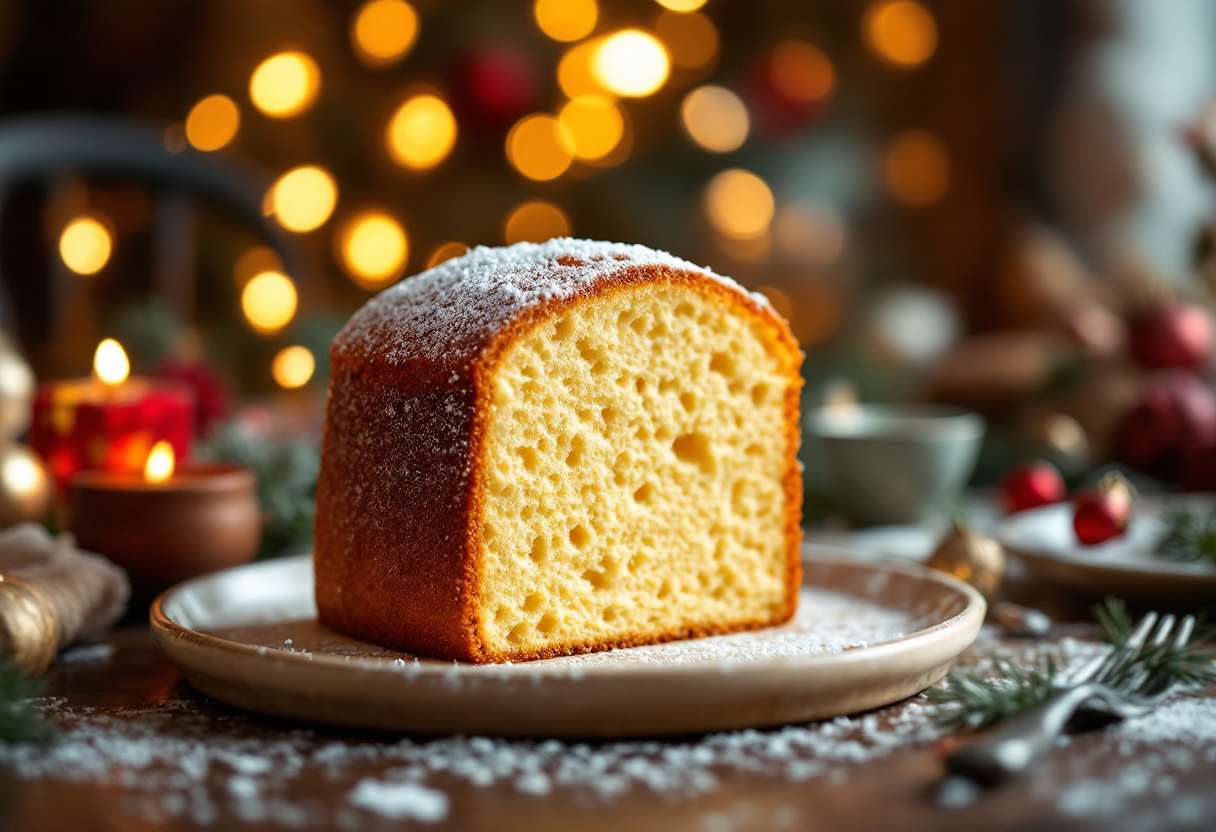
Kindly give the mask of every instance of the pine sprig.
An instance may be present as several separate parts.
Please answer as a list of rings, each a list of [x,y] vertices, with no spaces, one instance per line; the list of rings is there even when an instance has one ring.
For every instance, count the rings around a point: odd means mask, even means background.
[[[54,733],[52,728],[40,718],[30,704],[30,700],[42,694],[44,686],[42,680],[31,677],[12,660],[0,659],[0,744],[19,744],[46,745],[53,739]]]
[[[1166,559],[1187,563],[1205,563],[1216,566],[1216,511],[1201,512],[1184,503],[1177,503],[1168,507],[1162,517],[1166,530],[1157,546],[1157,553]]]
[[[1135,661],[1130,663],[1108,683],[1114,688],[1127,687],[1134,679],[1140,679],[1140,689],[1161,688],[1176,684],[1187,688],[1216,682],[1216,666],[1211,657],[1198,650],[1194,645],[1213,640],[1214,633],[1200,618],[1190,641],[1186,646],[1175,648],[1171,642],[1142,650]],[[1103,604],[1094,606],[1091,611],[1101,628],[1103,641],[1118,649],[1126,644],[1135,626],[1122,599],[1107,597]]]
[[[944,685],[930,689],[926,695],[934,706],[934,720],[940,725],[951,730],[962,728],[977,729],[1003,720],[1041,705],[1056,691],[1054,663],[1049,658],[1038,666],[1026,667],[999,661],[995,663],[995,674],[988,675],[976,669],[952,668]]]

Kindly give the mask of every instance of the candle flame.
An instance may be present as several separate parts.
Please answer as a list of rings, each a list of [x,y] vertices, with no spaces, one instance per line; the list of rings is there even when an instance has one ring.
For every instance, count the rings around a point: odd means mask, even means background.
[[[108,386],[115,386],[125,381],[129,375],[130,367],[128,357],[119,342],[108,337],[98,345],[94,359],[94,372],[101,381]]]
[[[146,482],[154,484],[165,482],[172,477],[175,467],[175,454],[172,445],[164,440],[156,442],[149,454],[144,467],[144,478]]]

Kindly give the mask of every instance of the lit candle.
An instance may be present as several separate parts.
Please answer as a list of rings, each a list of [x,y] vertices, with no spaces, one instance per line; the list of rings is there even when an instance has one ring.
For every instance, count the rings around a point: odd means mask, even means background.
[[[133,472],[141,471],[151,450],[159,441],[170,444],[176,459],[188,459],[193,433],[193,393],[188,387],[172,382],[130,376],[130,363],[121,345],[111,338],[101,341],[94,355],[93,377],[53,382],[40,386],[36,394],[29,441],[46,462],[62,495],[71,476],[78,471],[96,469]]]

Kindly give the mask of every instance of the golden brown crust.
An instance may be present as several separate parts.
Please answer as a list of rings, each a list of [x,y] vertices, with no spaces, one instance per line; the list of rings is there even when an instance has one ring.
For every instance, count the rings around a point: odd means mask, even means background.
[[[547,296],[502,313],[499,320],[480,321],[476,332],[461,332],[452,348],[396,361],[382,359],[394,345],[376,342],[424,334],[387,325],[393,314],[376,308],[373,333],[358,314],[331,349],[331,383],[317,496],[316,552],[317,604],[322,623],[353,636],[412,653],[475,662],[520,661],[761,628],[787,621],[796,610],[801,577],[800,557],[802,485],[797,459],[801,352],[786,323],[769,306],[737,288],[678,261],[639,262],[613,255],[619,263],[564,293]],[[785,476],[788,595],[784,611],[773,619],[626,636],[609,641],[554,645],[538,651],[491,652],[483,642],[478,614],[480,531],[484,508],[480,466],[494,373],[508,349],[540,324],[568,307],[646,284],[679,284],[719,298],[759,324],[784,362],[791,383],[785,402],[787,461]],[[577,254],[557,257],[551,268],[587,266]]]

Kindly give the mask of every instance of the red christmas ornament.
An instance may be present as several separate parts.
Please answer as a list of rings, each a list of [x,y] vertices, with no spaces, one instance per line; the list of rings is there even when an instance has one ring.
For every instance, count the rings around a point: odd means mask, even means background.
[[[1206,364],[1212,352],[1214,341],[1212,322],[1207,312],[1199,306],[1183,302],[1175,302],[1157,308],[1132,322],[1130,343],[1132,353],[1137,362],[1148,368],[1198,368]]]
[[[496,44],[479,49],[466,59],[460,71],[461,81],[458,91],[467,114],[490,123],[503,123],[511,121],[534,107],[538,91],[538,72],[529,54],[510,45]]]
[[[1063,501],[1067,495],[1066,487],[1062,476],[1055,466],[1043,460],[1035,460],[1015,466],[1007,473],[999,485],[1000,502],[1008,513],[1012,513],[1052,504]]]
[[[1126,531],[1131,519],[1133,503],[1133,490],[1125,478],[1116,472],[1107,475],[1095,486],[1081,490],[1074,498],[1074,512],[1073,525],[1078,541],[1084,545],[1095,545],[1120,536]]]
[[[1183,370],[1166,370],[1153,375],[1142,386],[1136,403],[1120,423],[1116,443],[1117,457],[1134,469],[1168,480],[1177,479],[1186,459],[1205,453],[1216,446],[1216,398],[1206,384],[1193,374]]]

